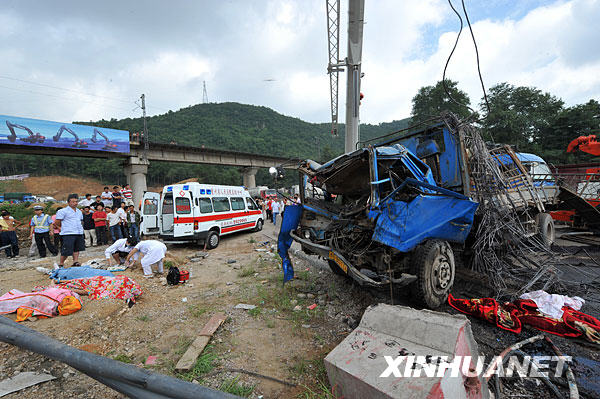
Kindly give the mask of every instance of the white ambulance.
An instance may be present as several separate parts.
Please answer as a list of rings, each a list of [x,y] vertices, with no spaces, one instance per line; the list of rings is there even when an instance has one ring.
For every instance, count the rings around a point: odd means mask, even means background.
[[[177,243],[195,241],[201,243],[207,242],[207,248],[212,249],[217,247],[221,236],[240,231],[261,231],[264,223],[262,212],[244,187],[201,184],[194,182],[165,186],[161,194],[153,192],[146,192],[143,199],[141,212],[142,218],[141,233],[145,235],[158,234],[162,240]]]

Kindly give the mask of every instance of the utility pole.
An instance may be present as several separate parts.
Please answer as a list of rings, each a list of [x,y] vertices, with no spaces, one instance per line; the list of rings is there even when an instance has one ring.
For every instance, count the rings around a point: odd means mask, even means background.
[[[332,123],[331,132],[333,136],[337,136],[338,112],[338,74],[346,68],[347,72],[345,141],[345,152],[354,151],[359,140],[359,117],[361,68],[364,15],[364,0],[348,0],[349,4],[348,13],[349,17],[348,26],[348,54],[345,60],[339,60],[339,36],[340,14],[340,0],[326,0],[328,39],[329,61],[327,70],[330,77],[330,90]]]
[[[364,14],[364,0],[349,0],[348,39],[347,70],[346,122],[345,145],[345,152],[354,151],[359,140],[359,120],[360,88],[362,53]]]
[[[149,142],[147,129],[146,116],[145,95],[146,94],[142,94],[141,97],[141,106],[143,113],[143,124],[144,146],[144,156],[147,160],[148,156]]]
[[[203,82],[203,104],[207,104],[208,102],[208,98],[206,86],[206,82],[204,80]]]

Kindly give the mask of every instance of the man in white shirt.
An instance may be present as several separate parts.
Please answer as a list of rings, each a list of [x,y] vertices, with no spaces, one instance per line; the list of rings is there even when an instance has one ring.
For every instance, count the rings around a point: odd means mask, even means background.
[[[80,251],[85,251],[85,245],[83,225],[83,214],[77,207],[77,202],[78,198],[77,194],[70,194],[68,197],[68,206],[61,209],[56,213],[55,225],[60,229],[60,235],[62,239],[61,255],[58,267],[64,267],[64,262],[69,256],[73,256],[73,266],[80,266],[78,260]]]
[[[145,278],[153,278],[152,269],[152,264],[158,264],[158,273],[163,273],[163,261],[166,255],[167,250],[166,246],[162,242],[155,240],[145,240],[139,242],[131,251],[127,257],[125,263],[126,266],[128,266],[131,258],[135,256],[139,252],[144,255],[141,262]],[[136,242],[135,238],[128,238],[128,245]]]
[[[132,242],[128,244],[127,242],[127,238],[122,238],[117,240],[110,246],[105,250],[105,256],[109,261],[109,266],[112,266],[115,262],[119,265],[123,264],[127,256],[131,251],[137,243],[137,241],[132,240]],[[138,256],[134,254],[134,259],[137,260]]]
[[[113,203],[112,198],[112,194],[109,190],[108,186],[106,186],[105,185],[104,190],[101,194],[101,199],[105,206],[105,208],[112,207]]]
[[[117,207],[112,207],[112,212],[107,214],[107,220],[108,222],[110,235],[113,241],[114,242],[122,238],[122,232],[120,226],[121,216],[116,212],[118,211]]]
[[[281,209],[281,207],[280,202],[279,202],[276,200],[274,200],[272,204],[272,220],[274,225],[276,225],[276,219]]]
[[[85,199],[81,200],[78,205],[79,205],[79,207],[83,208],[87,206],[91,206],[94,201],[92,200],[91,195],[89,193],[85,195]],[[93,214],[93,209],[92,212]]]

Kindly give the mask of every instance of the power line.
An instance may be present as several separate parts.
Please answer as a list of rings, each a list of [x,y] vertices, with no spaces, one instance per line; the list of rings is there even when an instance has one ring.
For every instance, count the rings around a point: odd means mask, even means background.
[[[451,1],[452,0],[448,0],[449,5],[453,11],[459,19],[460,23],[460,29],[458,33],[453,47],[447,59],[443,72],[442,82],[444,90],[446,94],[453,102],[461,106],[465,107],[474,113],[475,112],[469,105],[461,103],[452,97],[446,85],[446,79],[445,79],[447,68],[452,57],[455,51],[461,35],[463,28],[463,21],[461,16],[458,12],[454,7]]]
[[[0,85],[0,88],[35,94],[55,98],[63,99],[65,100],[81,102],[90,104],[99,105],[128,112],[130,113],[132,111],[127,109],[118,107],[112,105],[102,104],[95,102],[88,101],[67,97],[63,96],[59,96],[25,89],[16,88]]]
[[[464,0],[460,0],[462,1],[462,6],[468,25],[470,31],[474,46],[476,54],[477,66],[478,73],[485,101],[489,115],[490,108],[485,88],[481,73],[478,49],[475,38],[469,18],[465,5]],[[461,23],[462,26],[462,20]]]
[[[0,79],[5,79],[20,82],[26,83],[39,86],[51,88],[70,92],[85,95],[90,96],[116,101],[127,103],[131,103],[131,101],[105,96],[89,93],[84,92],[76,90],[65,88],[60,87],[47,84],[34,82],[26,80],[4,76],[0,76]]]

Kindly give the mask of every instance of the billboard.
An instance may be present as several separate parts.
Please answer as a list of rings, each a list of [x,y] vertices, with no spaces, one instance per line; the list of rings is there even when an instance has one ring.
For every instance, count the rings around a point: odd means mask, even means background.
[[[91,126],[56,122],[0,115],[0,144],[9,144],[25,146],[64,148],[85,151],[89,150],[122,153],[130,152],[129,143],[129,132],[125,131]]]

